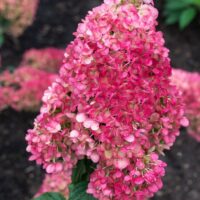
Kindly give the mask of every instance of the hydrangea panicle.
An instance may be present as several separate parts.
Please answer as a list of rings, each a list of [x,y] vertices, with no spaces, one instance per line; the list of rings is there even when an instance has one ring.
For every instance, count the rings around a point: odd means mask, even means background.
[[[64,62],[60,70],[59,77],[45,93],[40,114],[35,121],[33,129],[28,131],[26,139],[28,143],[28,151],[32,153],[31,159],[42,165],[47,170],[49,165],[53,174],[56,170],[54,166],[59,163],[64,165],[66,155],[71,159],[71,164],[68,169],[71,170],[77,161],[86,157],[96,163],[97,167],[91,175],[87,191],[99,200],[121,199],[126,200],[132,199],[143,200],[154,195],[162,186],[161,179],[165,172],[166,164],[159,159],[159,154],[172,146],[179,133],[181,123],[186,125],[184,116],[183,103],[179,91],[170,83],[171,69],[168,51],[164,46],[164,40],[161,32],[156,31],[158,13],[151,3],[146,4],[141,1],[130,1],[106,0],[103,4],[93,9],[79,25],[74,40],[66,49]],[[51,128],[55,124],[60,124],[59,128]]]

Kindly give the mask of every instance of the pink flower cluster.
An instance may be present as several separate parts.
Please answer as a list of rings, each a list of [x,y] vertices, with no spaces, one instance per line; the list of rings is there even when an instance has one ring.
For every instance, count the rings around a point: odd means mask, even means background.
[[[185,107],[187,118],[189,119],[190,123],[189,127],[187,129],[189,134],[195,138],[196,140],[200,142],[200,75],[199,73],[189,72],[183,70],[177,69],[173,69],[172,78],[171,78],[174,85],[175,83],[182,93],[182,97],[184,101],[186,106]]]
[[[47,72],[57,73],[62,63],[64,52],[64,50],[50,47],[51,48],[37,49],[31,49],[25,52],[22,59],[21,66],[30,66],[33,68],[35,68],[46,71]]]
[[[49,192],[58,192],[62,194],[66,199],[68,199],[69,193],[69,185],[71,182],[71,172],[69,170],[65,171],[64,169],[60,172],[59,172],[51,174],[46,174],[44,179],[42,185],[39,190],[35,196],[36,198],[44,193]]]
[[[0,108],[1,110],[9,106],[18,111],[23,110],[32,111],[38,111],[41,105],[41,98],[43,95],[45,89],[47,89],[48,85],[50,85],[56,77],[56,75],[48,73],[44,71],[32,68],[28,66],[24,66],[17,69],[12,73],[7,70],[2,73],[0,77],[0,81],[1,85],[0,90]]]
[[[188,122],[184,115],[182,99],[175,87],[170,84],[171,68],[167,50],[164,46],[164,40],[161,32],[156,31],[156,19],[159,12],[150,4],[141,3],[136,6],[131,1],[105,0],[104,4],[92,10],[78,27],[75,40],[66,48],[64,63],[61,68],[59,77],[45,93],[43,97],[43,104],[40,115],[36,118],[33,129],[28,131],[26,138],[28,144],[27,151],[32,153],[30,160],[36,160],[37,164],[42,164],[48,173],[55,173],[62,171],[63,167],[71,171],[79,159],[86,157],[97,163],[97,167],[91,175],[87,191],[96,198],[102,200],[120,199],[127,200],[134,199],[141,200],[150,197],[162,187],[161,179],[165,172],[165,163],[158,159],[164,149],[170,149],[179,133],[180,125],[188,126]],[[66,162],[69,166],[65,166]]]
[[[23,110],[34,111],[38,111],[41,105],[41,100],[44,92],[53,81],[57,78],[56,72],[58,72],[58,66],[60,66],[62,62],[64,53],[63,50],[52,48],[48,48],[44,49],[38,50],[35,49],[27,51],[24,55],[22,61],[20,65],[13,73],[8,70],[4,71],[0,76],[0,84],[1,82],[0,91],[0,110],[1,110],[9,106],[18,111]]]
[[[39,1],[40,0],[1,0],[0,3],[0,18],[2,18],[8,21],[9,22],[9,26],[8,27],[5,31],[15,37],[17,37],[22,34],[27,27],[32,24],[37,8]]]

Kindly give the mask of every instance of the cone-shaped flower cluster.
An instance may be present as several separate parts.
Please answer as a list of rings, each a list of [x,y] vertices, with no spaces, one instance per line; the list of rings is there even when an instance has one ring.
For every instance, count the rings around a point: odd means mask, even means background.
[[[2,30],[10,34],[15,37],[17,37],[22,34],[27,27],[32,24],[37,8],[39,0],[1,0],[0,3],[0,19],[3,24],[2,25],[5,30]]]
[[[98,165],[91,175],[87,192],[92,194],[96,198],[102,200],[120,199],[127,200],[133,199],[142,200],[151,196],[162,187],[161,178],[164,174],[165,163],[160,160],[158,154],[171,147],[179,133],[180,124],[187,125],[187,121],[184,117],[183,106],[179,93],[174,86],[170,85],[171,68],[167,50],[164,46],[164,40],[161,33],[155,30],[158,11],[151,5],[137,1],[105,0],[104,4],[92,10],[78,27],[75,40],[67,47],[65,54],[65,61],[60,70],[60,76],[45,93],[43,99],[44,104],[39,115],[35,121],[35,128],[29,131],[26,139],[28,143],[27,150],[32,153],[30,160],[36,160],[37,164],[42,164],[49,174],[61,171],[67,160],[69,172],[78,160],[86,156]]]
[[[182,70],[177,69],[173,69],[172,78],[171,78],[173,83],[182,91],[183,95],[182,94],[185,105],[186,115],[189,120],[190,124],[188,128],[187,129],[189,134],[195,138],[196,140],[200,142],[200,75],[199,73],[189,72]]]

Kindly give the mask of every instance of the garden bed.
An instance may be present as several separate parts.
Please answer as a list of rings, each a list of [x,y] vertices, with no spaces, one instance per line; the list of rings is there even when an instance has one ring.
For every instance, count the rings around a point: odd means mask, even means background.
[[[34,163],[28,162],[28,155],[26,152],[26,143],[24,138],[27,129],[32,127],[33,120],[36,114],[21,112],[19,113],[11,109],[8,109],[0,113],[0,166],[0,200],[27,200],[31,198],[37,190],[41,183],[43,176],[43,171]],[[76,30],[77,24],[85,15],[88,10],[100,3],[100,1],[88,0],[66,0],[55,1],[49,0],[41,0],[36,19],[33,25],[25,31],[18,41],[14,41],[6,37],[6,42],[2,48],[1,53],[3,57],[3,67],[8,66],[17,66],[21,56],[24,51],[30,48],[39,48],[51,46],[64,48],[73,38],[72,33]],[[167,173],[164,179],[164,188],[158,193],[154,199],[159,200],[199,200],[200,196],[200,187],[198,174],[200,174],[200,145],[183,130],[177,140],[171,152],[170,150],[163,159],[168,163]],[[199,54],[200,50],[200,37],[199,22],[195,21],[192,25],[181,33],[176,26],[166,27],[161,17],[160,22],[159,29],[163,31],[166,39],[166,45],[171,51],[172,63],[173,67],[185,69],[191,71],[200,71],[200,58]]]

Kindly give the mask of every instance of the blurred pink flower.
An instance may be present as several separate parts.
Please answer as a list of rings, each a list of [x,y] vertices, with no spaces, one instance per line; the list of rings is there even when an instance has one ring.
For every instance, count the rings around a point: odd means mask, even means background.
[[[0,3],[0,12],[1,14],[0,18],[2,18],[8,21],[9,24],[5,31],[10,34],[14,37],[17,37],[21,35],[28,26],[32,24],[37,8],[39,1],[40,0],[1,0]]]
[[[22,61],[19,67],[12,72],[10,72],[7,70],[0,74],[0,84],[1,82],[0,91],[0,110],[1,110],[9,106],[19,111],[23,110],[34,111],[38,111],[41,105],[42,97],[44,92],[52,82],[56,79],[59,68],[62,63],[64,52],[64,50],[54,48],[50,48],[40,49],[31,49],[24,53]]]
[[[183,70],[177,69],[173,69],[172,77],[171,77],[173,84],[177,85],[177,86],[182,93],[182,97],[185,103],[185,109],[186,115],[189,120],[190,123],[187,129],[189,134],[195,138],[196,140],[200,142],[200,74],[196,72],[188,72]],[[184,119],[183,123],[188,123]]]
[[[39,110],[41,103],[41,99],[43,95],[45,89],[47,89],[48,85],[50,85],[56,77],[56,75],[43,71],[26,66],[27,67],[21,67],[17,69],[12,73],[7,70],[3,72],[0,76],[1,87],[0,88],[0,108],[1,110],[9,106],[18,111],[23,110],[35,111]]]
[[[35,68],[49,72],[56,73],[58,73],[60,67],[62,63],[64,52],[64,50],[50,47],[42,49],[31,49],[25,52],[23,56],[22,61],[20,64],[20,66],[30,66],[33,68]]]

